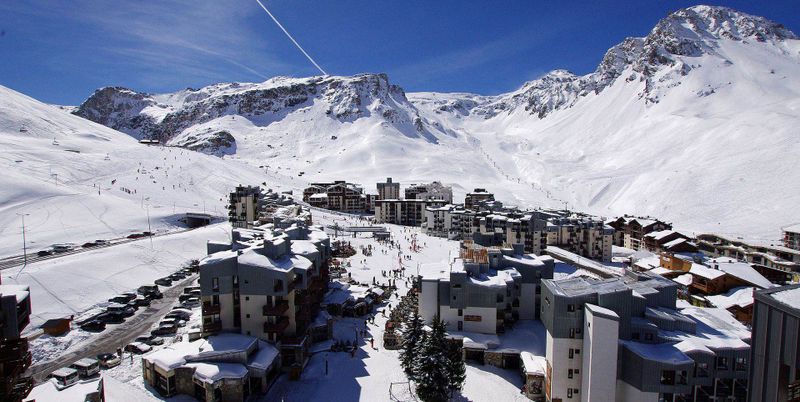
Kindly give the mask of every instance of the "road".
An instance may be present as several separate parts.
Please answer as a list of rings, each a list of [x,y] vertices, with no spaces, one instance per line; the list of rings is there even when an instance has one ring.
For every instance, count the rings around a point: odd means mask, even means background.
[[[109,240],[107,244],[87,248],[79,247],[69,251],[43,256],[39,256],[34,252],[28,254],[26,262],[31,263],[52,259],[80,253],[110,247],[136,241],[142,241],[149,240],[148,236],[134,239],[122,238]],[[10,269],[24,264],[24,255],[17,255],[0,259],[0,270]],[[156,233],[151,237],[158,237],[171,235],[186,232],[197,228],[185,228],[178,230]]]
[[[196,273],[163,292],[164,298],[152,301],[151,305],[144,310],[139,310],[134,316],[130,317],[122,324],[109,324],[106,329],[95,337],[91,338],[84,343],[53,360],[35,365],[29,369],[27,374],[32,376],[37,383],[44,381],[50,373],[59,368],[67,366],[78,360],[87,357],[93,358],[102,353],[112,353],[131,342],[139,336],[149,334],[151,326],[161,320],[172,308],[176,303],[184,288],[188,286],[197,279]],[[79,331],[79,327],[72,330]]]

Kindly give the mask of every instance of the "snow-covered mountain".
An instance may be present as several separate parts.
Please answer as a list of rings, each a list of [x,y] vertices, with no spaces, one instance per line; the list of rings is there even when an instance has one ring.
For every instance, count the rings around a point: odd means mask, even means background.
[[[155,138],[177,145],[289,175],[296,182],[338,178],[359,181],[368,187],[389,175],[402,182],[440,180],[455,185],[456,197],[473,187],[487,187],[508,203],[525,206],[572,207],[608,216],[625,213],[652,214],[671,221],[688,231],[713,231],[749,237],[776,238],[780,226],[800,220],[794,205],[800,203],[798,112],[800,108],[800,42],[795,34],[773,21],[720,7],[696,6],[674,12],[659,22],[645,38],[627,38],[606,52],[594,72],[581,76],[562,70],[553,71],[511,93],[494,96],[435,93],[406,93],[382,74],[366,74],[349,77],[274,78],[262,83],[229,83],[159,95],[112,87],[99,89],[72,113],[140,138]]]

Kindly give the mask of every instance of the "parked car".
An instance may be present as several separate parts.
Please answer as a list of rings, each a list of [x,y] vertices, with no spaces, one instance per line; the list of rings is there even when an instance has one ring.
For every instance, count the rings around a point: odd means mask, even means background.
[[[159,327],[151,331],[151,334],[154,335],[159,336],[176,334],[178,326],[174,324],[168,324],[166,325],[159,325]]]
[[[94,242],[88,242],[83,244],[82,243],[82,248],[88,248],[95,247],[98,245]]]
[[[174,310],[167,314],[166,314],[165,318],[172,318],[181,320],[188,321],[191,316],[191,313],[187,313],[182,310],[180,310],[176,311]]]
[[[135,292],[126,292],[121,294],[121,296],[128,298],[128,301],[134,300],[139,295]]]
[[[121,296],[116,296],[107,300],[110,303],[118,304],[122,304],[123,305],[128,303],[128,302],[133,299],[123,295],[119,295]]]
[[[96,318],[101,321],[105,324],[119,324],[124,322],[125,318],[122,313],[114,312],[106,312],[98,315]]]
[[[136,342],[147,344],[152,346],[157,345],[161,345],[165,342],[162,338],[155,336],[151,334],[152,335],[146,336],[141,336],[136,338],[135,341]]]
[[[127,236],[128,239],[136,239],[141,238],[147,236],[141,233],[133,233]]]
[[[155,284],[162,286],[171,286],[173,281],[172,279],[168,277],[163,277],[165,278],[161,278],[154,281]]]
[[[149,297],[145,296],[139,296],[133,301],[135,302],[137,306],[141,306],[145,307],[151,305],[151,300]]]
[[[107,312],[112,313],[116,313],[120,314],[124,317],[128,317],[132,316],[135,312],[135,310],[126,304],[113,303],[106,307]]]
[[[55,384],[57,389],[63,389],[68,387],[78,382],[79,376],[77,370],[70,368],[65,367],[56,370],[51,373],[49,377],[55,379]]]
[[[99,373],[100,369],[98,360],[91,358],[83,358],[73,363],[70,367],[78,371],[79,376],[82,378],[86,378],[91,377]]]
[[[152,347],[146,344],[138,342],[133,342],[127,345],[126,345],[124,350],[135,354],[141,354],[149,352],[152,348]]]
[[[46,249],[44,250],[39,250],[41,251],[37,252],[37,256],[43,257],[44,256],[52,255],[53,253],[54,252],[50,249]]]
[[[184,279],[185,279],[186,276],[180,273],[173,273],[168,277],[174,281],[178,281]]]
[[[70,251],[76,248],[76,245],[71,243],[58,243],[60,244],[56,244],[52,245],[52,248],[55,253],[61,253],[65,252]]]
[[[97,319],[93,319],[87,322],[86,322],[80,326],[81,330],[92,332],[102,332],[106,328],[106,324],[103,320]]]
[[[97,358],[101,367],[106,369],[114,367],[120,364],[121,362],[120,358],[116,354],[108,353],[97,355]]]
[[[99,240],[95,240],[94,243],[99,246],[104,246],[109,244],[109,242],[108,240],[98,239]]]

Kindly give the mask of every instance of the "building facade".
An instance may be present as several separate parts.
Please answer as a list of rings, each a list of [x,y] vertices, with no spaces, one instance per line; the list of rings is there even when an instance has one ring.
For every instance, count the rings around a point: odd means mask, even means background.
[[[378,193],[376,200],[391,199],[400,199],[400,184],[392,181],[392,178],[387,178],[385,182],[381,183],[377,183],[377,187]]]
[[[465,209],[477,209],[478,203],[482,201],[495,201],[494,193],[489,193],[486,189],[482,188],[476,188],[471,192],[466,194],[465,199],[464,205]]]
[[[30,367],[32,356],[29,350],[27,338],[22,337],[22,333],[29,323],[31,311],[30,290],[27,285],[0,285],[0,400],[13,402],[20,401],[33,389],[33,383],[30,377],[25,376],[26,370]]]
[[[369,199],[361,187],[355,184],[342,181],[336,181],[332,182],[325,182],[311,183],[303,192],[303,201],[314,207],[349,213],[362,213],[369,212],[370,208]]]
[[[375,223],[386,223],[410,226],[422,226],[424,221],[427,207],[440,207],[444,205],[444,201],[427,200],[407,199],[400,200],[396,199],[385,199],[375,201],[374,213]]]
[[[434,200],[443,201],[450,205],[453,201],[452,187],[444,185],[437,181],[421,184],[412,184],[404,190],[404,198],[407,199]]]
[[[747,392],[747,361],[750,351],[749,345],[740,337],[747,336],[743,326],[725,328],[721,325],[713,329],[706,326],[707,313],[702,310],[688,312],[676,310],[677,288],[674,282],[653,274],[639,274],[627,270],[625,276],[600,280],[580,277],[558,280],[543,280],[542,286],[541,318],[547,331],[545,392],[547,401],[675,401],[745,400]]]
[[[588,216],[574,216],[554,218],[550,219],[547,224],[547,245],[556,246],[581,256],[606,262],[611,261],[614,229],[602,220]]]
[[[461,250],[461,258],[456,260],[452,266],[431,270],[438,272],[450,272],[446,275],[422,276],[419,310],[423,319],[429,322],[437,315],[448,324],[449,330],[475,332],[493,334],[504,332],[506,326],[518,320],[538,318],[540,289],[542,279],[552,278],[554,262],[550,256],[539,257],[522,253],[522,247],[518,245],[515,249],[500,249],[469,246]]]
[[[232,244],[209,243],[209,256],[201,261],[199,282],[201,287],[203,323],[203,332],[207,335],[222,332],[236,332],[258,338],[278,345],[281,351],[284,366],[289,367],[296,363],[303,363],[307,357],[308,338],[307,334],[316,318],[329,281],[328,270],[330,255],[330,242],[328,236],[320,229],[308,227],[298,222],[285,229],[234,230]]]
[[[800,285],[788,286],[756,291],[754,296],[755,301],[753,314],[749,380],[751,386],[748,400],[753,402],[800,401]]]

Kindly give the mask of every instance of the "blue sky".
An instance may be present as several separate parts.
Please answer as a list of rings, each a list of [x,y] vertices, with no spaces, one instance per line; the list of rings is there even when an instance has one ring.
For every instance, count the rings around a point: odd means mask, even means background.
[[[329,74],[346,75],[367,72],[388,72],[391,81],[410,91],[438,91],[492,94],[510,91],[552,69],[563,68],[581,74],[593,71],[607,49],[628,36],[643,36],[670,11],[697,3],[678,1],[449,1],[349,1],[261,0]],[[97,88],[112,85],[157,93],[227,81],[262,81],[277,75],[307,76],[319,73],[290,42],[254,0],[222,1],[161,0],[157,1],[7,0],[0,2],[0,84],[50,103],[78,104]],[[800,16],[797,0],[779,1],[708,1],[775,20],[800,34]]]

